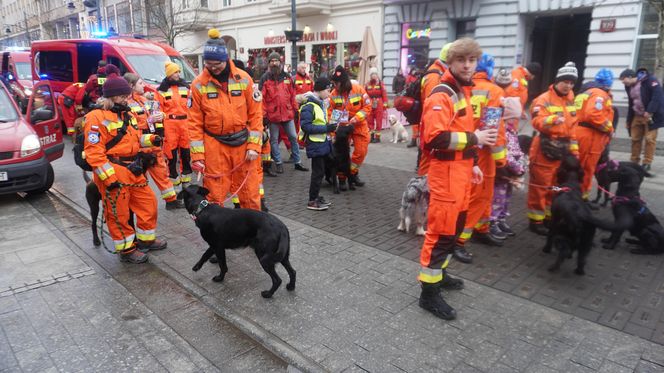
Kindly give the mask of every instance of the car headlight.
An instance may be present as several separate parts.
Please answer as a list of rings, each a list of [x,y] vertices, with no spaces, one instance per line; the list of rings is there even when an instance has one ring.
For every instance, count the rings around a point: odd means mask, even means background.
[[[41,145],[38,137],[34,134],[31,134],[24,137],[22,141],[20,153],[20,157],[27,157],[38,153],[41,148]]]
[[[28,88],[26,88],[25,87],[24,92],[26,95],[27,96],[31,96],[33,92],[32,93],[32,89]]]

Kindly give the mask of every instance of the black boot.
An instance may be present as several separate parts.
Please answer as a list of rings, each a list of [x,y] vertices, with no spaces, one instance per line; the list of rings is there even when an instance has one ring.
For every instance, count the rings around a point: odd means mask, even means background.
[[[339,182],[339,190],[342,191],[347,191],[348,189],[347,184],[345,179],[343,180],[340,179]]]
[[[529,225],[529,230],[534,233],[539,235],[546,236],[548,235],[548,230],[544,225],[543,223],[536,223],[532,221],[531,221]]]
[[[370,138],[370,143],[375,143],[376,141],[375,134],[373,133],[371,133]]]
[[[454,258],[463,263],[469,264],[472,263],[473,258],[472,256],[464,247],[460,246],[456,246],[454,249],[453,256]]]
[[[417,145],[417,139],[415,139],[413,138],[407,146],[409,148],[416,147]]]
[[[516,234],[511,228],[505,221],[499,221],[497,224],[497,226],[500,230],[501,231],[509,236],[515,236]]]
[[[351,175],[351,177],[353,184],[359,187],[363,187],[365,184],[365,182],[361,181],[360,177],[359,179],[359,174],[353,174],[355,175]]]
[[[419,306],[424,309],[430,312],[437,317],[447,320],[452,320],[456,318],[456,311],[448,304],[445,301],[440,293],[440,284],[438,283],[434,284],[422,283],[422,291],[419,300]]]
[[[443,270],[443,279],[440,283],[440,285],[441,289],[452,290],[462,290],[464,287],[464,281],[461,279],[455,278],[449,275],[446,271],[447,270]]]
[[[283,174],[284,172],[283,164],[276,164],[276,173],[279,174]]]
[[[263,162],[263,170],[266,175],[270,177],[276,177],[277,175],[274,168],[274,162],[270,161],[265,161],[267,162]]]
[[[232,204],[234,205],[234,209],[240,209],[241,207],[240,203],[238,201],[237,203],[235,202]]]
[[[261,198],[261,211],[266,212],[266,213],[270,211],[269,210],[267,206],[264,198]]]
[[[503,245],[503,240],[497,238],[493,236],[489,233],[487,232],[482,233],[480,232],[475,232],[472,237],[474,240],[478,242],[489,246],[502,247]]]

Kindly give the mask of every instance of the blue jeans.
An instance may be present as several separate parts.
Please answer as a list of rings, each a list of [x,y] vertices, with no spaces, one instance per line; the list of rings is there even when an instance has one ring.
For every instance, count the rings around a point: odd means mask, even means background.
[[[270,123],[270,136],[271,154],[272,158],[277,165],[283,163],[281,157],[279,145],[279,135],[280,127],[283,126],[291,145],[291,152],[294,163],[298,164],[301,162],[300,157],[299,148],[296,135],[294,122],[292,119],[291,121],[282,123]]]

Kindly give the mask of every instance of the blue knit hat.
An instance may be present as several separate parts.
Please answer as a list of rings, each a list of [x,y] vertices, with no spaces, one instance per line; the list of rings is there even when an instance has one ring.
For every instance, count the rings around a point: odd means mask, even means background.
[[[488,77],[492,77],[493,75],[493,70],[495,65],[495,61],[493,56],[487,53],[483,53],[478,61],[476,69],[477,72],[483,72],[487,73]]]
[[[220,38],[220,32],[216,29],[210,29],[208,32],[209,39],[206,43],[204,47],[203,56],[203,60],[213,60],[218,61],[225,62],[229,60],[227,49],[224,40]]]
[[[605,68],[601,68],[596,74],[594,78],[595,82],[603,86],[610,87],[612,86],[613,82],[614,76],[611,70]]]

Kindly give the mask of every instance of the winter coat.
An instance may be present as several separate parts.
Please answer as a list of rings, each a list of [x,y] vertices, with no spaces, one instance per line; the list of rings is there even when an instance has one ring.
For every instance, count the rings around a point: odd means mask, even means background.
[[[660,83],[654,76],[649,74],[646,69],[640,69],[637,74],[643,73],[644,76],[640,79],[641,83],[641,100],[647,112],[652,114],[653,122],[649,125],[649,129],[652,130],[659,128],[664,127],[664,94]],[[629,105],[628,108],[627,120],[628,128],[635,115],[633,108],[633,100],[629,94],[631,87],[624,87],[627,93]]]
[[[327,134],[326,126],[312,124],[315,118],[314,108],[313,105],[317,105],[322,110],[325,121],[327,124],[327,111],[323,102],[318,99],[312,92],[304,95],[308,100],[301,106],[300,113],[300,123],[301,129],[304,133],[304,135],[307,157],[310,158],[326,156],[332,152],[332,144],[329,136],[326,136],[325,141],[321,142],[315,142],[310,140],[308,135],[313,134]]]
[[[271,123],[281,123],[290,121],[294,119],[294,113],[297,107],[295,100],[295,92],[294,85],[290,76],[284,72],[280,72],[275,78],[268,70],[261,79],[259,86],[263,97],[262,101],[263,105],[263,116]]]

